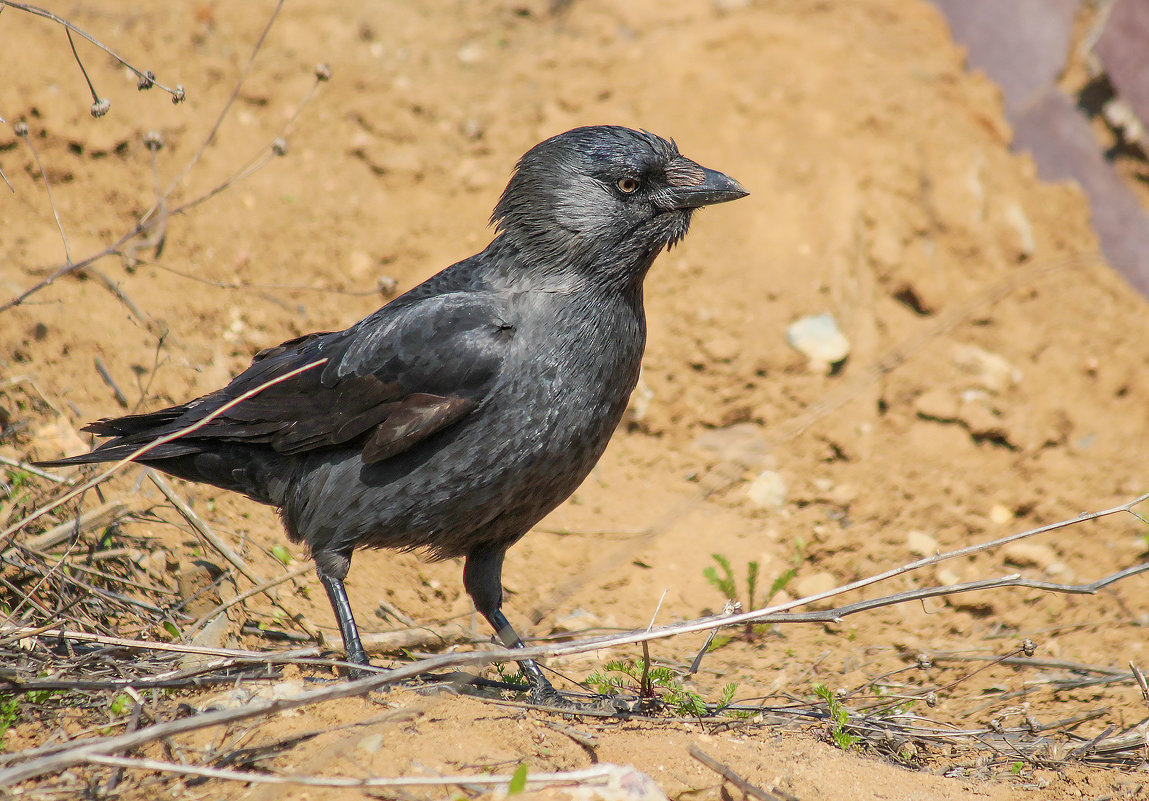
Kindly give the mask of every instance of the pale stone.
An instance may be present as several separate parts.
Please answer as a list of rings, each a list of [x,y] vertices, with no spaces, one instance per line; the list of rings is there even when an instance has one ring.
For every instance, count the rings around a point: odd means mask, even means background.
[[[1021,567],[1035,567],[1046,569],[1059,562],[1059,558],[1054,550],[1050,546],[1031,542],[1014,542],[1006,545],[1002,550],[1003,557],[1007,563]]]
[[[938,552],[939,548],[938,543],[935,538],[924,532],[917,530],[913,530],[907,533],[906,540],[907,547],[910,553],[922,557],[932,556]]]
[[[752,481],[747,490],[747,495],[752,504],[760,508],[777,510],[784,507],[787,501],[788,491],[788,486],[784,477],[776,471],[766,469]]]
[[[994,524],[1002,525],[1011,521],[1014,519],[1014,514],[1009,508],[1001,504],[994,504],[991,508],[989,514],[990,519]]]
[[[801,318],[792,323],[786,333],[787,342],[809,359],[811,370],[824,371],[843,361],[849,356],[851,345],[839,328],[835,319],[830,314],[821,314]]]
[[[974,345],[962,344],[954,347],[952,353],[953,362],[962,369],[975,375],[980,385],[991,392],[999,394],[1022,381],[1022,373],[1007,360],[1001,356]]]

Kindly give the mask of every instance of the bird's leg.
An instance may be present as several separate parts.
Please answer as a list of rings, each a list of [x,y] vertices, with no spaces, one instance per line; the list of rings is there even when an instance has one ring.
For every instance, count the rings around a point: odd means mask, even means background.
[[[345,657],[348,662],[360,665],[371,665],[360,638],[342,578],[318,568],[317,573],[327,593],[335,614],[345,648]],[[353,676],[358,677],[358,671]]]
[[[558,697],[559,694],[546,678],[536,661],[532,659],[521,659],[518,663],[522,672],[530,684],[532,696],[540,698]],[[500,609],[496,608],[492,613],[483,612],[484,616],[495,630],[499,639],[509,648],[523,648],[524,644]]]
[[[467,556],[463,574],[464,584],[476,608],[487,620],[495,630],[499,639],[509,648],[521,648],[525,645],[501,611],[502,592],[501,571],[506,547],[495,544],[475,548]],[[532,659],[518,660],[521,669],[530,684],[532,697],[546,701],[561,700],[562,696],[550,683],[543,674],[538,664]]]

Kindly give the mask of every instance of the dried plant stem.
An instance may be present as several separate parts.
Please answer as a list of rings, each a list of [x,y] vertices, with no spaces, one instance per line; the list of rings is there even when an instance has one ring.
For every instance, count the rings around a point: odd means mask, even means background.
[[[213,142],[247,78],[256,57],[262,48],[267,35],[278,16],[283,6],[284,0],[279,0],[272,12],[267,23],[259,36],[230,96],[224,105],[208,134],[196,152],[174,180],[169,185],[168,189],[164,193],[164,197],[169,197],[192,169]]]
[[[787,614],[774,607],[729,618],[711,618],[561,644],[442,655],[421,660],[368,677],[302,693],[288,698],[256,701],[240,709],[214,710],[113,737],[96,738],[76,745],[57,745],[30,750],[14,756],[20,763],[0,770],[0,788],[40,775],[57,772],[79,764],[95,761],[117,751],[126,751],[149,742],[203,728],[222,725],[336,699],[364,695],[388,685],[423,674],[446,668],[528,658],[569,655],[704,630],[731,622],[796,622],[814,620],[836,620],[848,614],[882,605],[935,596],[1002,586],[1028,586],[1050,591],[1090,592],[1141,571],[1149,569],[1149,565],[1140,565],[1084,585],[1058,585],[1047,582],[1035,582],[1012,576],[948,587],[934,587],[900,593],[823,612]],[[1027,535],[1122,511],[1143,499],[1128,504],[1022,534]],[[882,576],[897,575],[971,549],[964,549],[910,564]],[[1022,535],[1015,535],[970,548],[980,550],[1017,539]],[[842,589],[786,604],[787,608],[848,590]],[[863,586],[880,579],[875,578],[861,582]]]
[[[28,637],[41,636],[127,648],[221,657],[221,659],[236,659],[254,661],[314,655],[317,651],[313,648],[281,652],[268,653],[238,649],[216,648],[186,644],[139,640],[64,629],[54,623],[39,627],[28,627],[0,625],[0,645]]]
[[[728,767],[705,753],[695,744],[691,744],[688,749],[688,753],[694,758],[733,784],[747,797],[757,798],[761,801],[797,801],[796,797],[777,788],[768,791],[754,785]]]
[[[102,50],[125,67],[130,70],[139,78],[149,80],[149,86],[153,85],[172,95],[176,99],[182,99],[183,93],[178,87],[174,88],[169,87],[155,80],[154,75],[140,71],[125,59],[89,34],[74,25],[67,20],[52,13],[42,8],[9,0],[0,0],[0,6],[5,6],[37,16],[48,19],[64,27],[69,33],[69,39],[73,33],[83,38]],[[93,97],[96,93],[92,88]]]
[[[189,637],[206,625],[212,620],[229,609],[253,596],[267,591],[281,584],[310,573],[314,571],[314,566],[310,564],[298,566],[290,572],[263,582],[224,602],[206,613],[185,630],[185,637]]]
[[[114,500],[82,513],[72,520],[61,524],[23,542],[23,546],[31,550],[41,550],[50,548],[72,537],[95,528],[112,524],[126,513],[127,504],[120,500]]]
[[[156,471],[148,469],[147,475],[152,482],[193,528],[219,553],[243,575],[256,586],[256,590],[266,595],[269,600],[312,639],[317,639],[319,635],[297,614],[293,613],[284,606],[277,595],[269,591],[282,581],[277,579],[269,583],[251,569],[243,558],[225,541],[213,531]],[[219,611],[226,611],[226,606]]]
[[[68,493],[46,505],[35,510],[23,519],[12,525],[0,533],[0,551],[7,547],[11,537],[28,524],[106,480],[125,466],[154,448],[200,429],[232,408],[272,386],[288,380],[302,373],[326,363],[328,359],[324,358],[307,364],[276,377],[246,392],[210,413],[196,423],[152,441],[141,447],[91,479],[85,482]]]
[[[332,777],[301,775],[283,775],[202,767],[148,759],[135,759],[95,754],[86,759],[91,763],[251,783],[321,787],[380,788],[416,786],[444,787],[472,785],[484,787],[498,787],[508,785],[513,776],[484,774],[451,776],[373,777]],[[621,768],[611,765],[600,765],[580,770],[555,773],[528,773],[526,781],[526,790],[536,790],[548,787],[603,784]]]
[[[35,285],[0,305],[0,313],[21,304],[32,295],[48,287],[60,278],[83,271],[99,260],[118,253],[136,237],[157,232],[158,243],[162,243],[167,220],[171,217],[188,211],[252,175],[276,156],[286,153],[286,144],[278,137],[222,183],[198,196],[172,209],[167,209],[167,201],[216,137],[221,126],[243,86],[251,67],[283,5],[283,0],[279,0],[257,42],[223,109],[196,153],[162,194],[158,193],[156,203],[143,214],[132,228],[111,245],[79,261],[72,261],[65,237],[66,261]],[[280,137],[290,128],[314,94],[319,84],[331,78],[326,66],[317,67],[314,81],[292,115],[280,129]],[[100,43],[60,18],[31,6],[0,0],[0,7],[7,5],[51,18],[102,47]],[[171,90],[157,83],[154,84],[182,98],[182,87]],[[156,148],[152,148],[153,174]],[[144,74],[127,64],[142,78]],[[131,252],[124,254],[128,259],[134,258]],[[30,144],[29,138],[24,136],[25,141]]]
[[[68,479],[64,478],[41,469],[33,465],[1,455],[0,456],[0,464],[5,464],[36,476],[42,478],[58,483],[67,483]]]
[[[27,131],[28,126],[24,125],[17,131],[31,152],[41,176],[48,196],[49,204],[53,213],[63,245],[65,257],[64,269],[74,267],[68,238],[52,193],[51,185],[38,153]]]

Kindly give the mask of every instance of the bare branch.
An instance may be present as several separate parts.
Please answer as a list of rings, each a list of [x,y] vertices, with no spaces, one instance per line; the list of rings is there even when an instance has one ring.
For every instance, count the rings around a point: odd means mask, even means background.
[[[57,205],[55,204],[49,179],[41,161],[37,150],[30,139],[27,123],[21,122],[14,126],[15,133],[23,140],[32,153],[38,169],[41,175],[48,197],[50,206],[54,216],[64,247],[66,266],[72,266],[72,261],[69,242],[60,217]]]
[[[77,487],[65,495],[38,509],[0,533],[0,552],[7,547],[11,537],[26,525],[91,488],[105,481],[125,466],[154,448],[198,430],[240,403],[272,386],[292,378],[306,371],[326,363],[327,359],[323,358],[278,376],[246,392],[210,413],[196,423],[148,443],[114,464],[93,478]]]
[[[170,184],[168,189],[164,193],[164,197],[169,197],[195,165],[214,141],[222,124],[238,96],[241,89],[250,71],[256,57],[262,48],[266,37],[282,8],[284,0],[279,0],[272,12],[265,27],[259,36],[230,96],[222,108],[220,113],[201,146],[177,176]]]
[[[81,272],[105,257],[118,254],[131,261],[140,248],[155,245],[158,251],[162,249],[167,223],[170,217],[185,213],[253,175],[283,151],[278,137],[254,156],[234,174],[206,192],[172,209],[167,208],[168,199],[178,186],[175,181],[149,210],[143,213],[135,225],[112,244],[79,261],[72,261],[70,255],[66,263],[56,266],[47,276],[31,287],[0,305],[0,312],[19,306],[30,297],[48,287],[61,278]],[[316,78],[305,96],[281,131],[286,129],[299,115],[319,84],[326,80],[317,69]],[[129,245],[134,238],[145,235],[148,241],[135,247]]]
[[[378,788],[417,786],[443,787],[473,785],[487,787],[508,786],[513,776],[487,774],[448,776],[416,776],[391,778],[371,777],[331,777],[300,775],[281,775],[203,767],[148,759],[134,759],[97,754],[93,754],[85,760],[91,763],[259,784],[292,785],[323,787]],[[577,785],[604,785],[613,777],[622,772],[638,773],[635,769],[609,764],[601,764],[586,769],[555,773],[528,773],[525,787],[531,791],[554,786]]]
[[[924,588],[815,613],[786,613],[775,607],[731,617],[712,617],[665,626],[559,644],[442,655],[428,658],[364,678],[279,699],[256,701],[240,709],[214,710],[113,737],[97,738],[75,745],[58,745],[30,750],[14,756],[25,761],[0,771],[0,787],[98,759],[115,751],[126,751],[157,739],[336,699],[364,695],[388,685],[445,668],[522,659],[570,655],[705,630],[732,622],[754,621],[784,623],[832,620],[878,606],[941,595],[1006,586],[1022,586],[1060,592],[1089,593],[1129,576],[1149,569],[1149,564],[1136,566],[1084,585],[1062,585],[1024,579],[1016,575],[948,587]],[[1140,498],[1122,506],[971,547],[978,551],[1035,533],[1122,511],[1144,499]],[[971,550],[962,549],[879,575],[889,577]],[[783,605],[788,608],[847,591],[843,588]],[[869,584],[882,579],[875,577],[848,586]]]
[[[767,791],[754,785],[728,767],[705,753],[695,744],[691,744],[688,749],[689,754],[694,758],[736,786],[747,797],[752,797],[764,801],[798,801],[797,797],[792,795],[777,788]]]
[[[156,86],[172,95],[173,102],[180,102],[186,98],[182,86],[169,87],[157,81],[151,70],[141,71],[101,42],[67,20],[39,7],[7,0],[0,0],[0,6],[8,7],[50,20],[64,27],[68,33],[70,42],[73,33],[85,39],[102,50],[136,75],[140,80],[139,86],[141,90]],[[89,79],[88,83],[95,101],[100,101]],[[76,55],[77,62],[83,67],[78,55]],[[74,42],[72,48],[75,55]]]

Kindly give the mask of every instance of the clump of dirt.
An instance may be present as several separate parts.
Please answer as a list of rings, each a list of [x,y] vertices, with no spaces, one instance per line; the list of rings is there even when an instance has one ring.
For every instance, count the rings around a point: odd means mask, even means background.
[[[748,565],[757,563],[759,593],[793,569],[774,602],[827,589],[930,555],[1124,503],[1145,491],[1149,340],[1145,303],[1099,260],[1084,198],[1074,186],[1040,184],[1028,157],[1011,154],[996,87],[966,70],[939,14],[927,2],[494,2],[450,5],[383,2],[354,8],[323,1],[283,9],[211,146],[181,175],[213,127],[271,11],[246,4],[130,6],[117,0],[70,18],[138,66],[187,89],[187,102],[176,106],[103,55],[78,46],[109,115],[91,120],[84,85],[58,26],[8,10],[0,66],[7,85],[0,116],[29,124],[28,143],[0,130],[0,165],[15,189],[2,203],[0,303],[22,293],[66,259],[37,160],[45,169],[73,262],[114,243],[156,198],[147,131],[164,138],[154,155],[159,187],[179,181],[167,211],[223,183],[282,134],[287,151],[209,201],[164,219],[163,238],[56,282],[0,314],[4,388],[32,386],[58,409],[5,407],[0,454],[15,459],[56,457],[84,421],[184,400],[220,386],[260,349],[309,331],[342,329],[403,289],[486,245],[485,222],[516,157],[540,139],[578,124],[619,123],[674,137],[684,154],[736,176],[753,194],[735,205],[699,214],[686,242],[660,258],[648,280],[649,347],[631,417],[583,488],[509,554],[507,614],[536,637],[664,623],[720,610],[726,599],[702,573],[721,554],[745,603]],[[759,718],[734,727],[697,722],[577,723],[592,739],[572,737],[545,715],[462,698],[394,692],[381,702],[342,700],[227,734],[249,746],[321,729],[264,765],[280,771],[382,776],[512,771],[524,758],[535,772],[622,761],[649,773],[667,794],[719,796],[720,777],[687,755],[692,742],[752,782],[806,798],[958,798],[977,788],[994,798],[1130,793],[1138,784],[1113,769],[939,746],[834,748],[829,721],[783,730]],[[1083,684],[1082,676],[1122,675],[1142,654],[1148,610],[1145,578],[1134,576],[1088,596],[1025,587],[976,592],[883,608],[830,623],[727,630],[689,685],[710,701],[736,681],[735,700],[810,704],[816,683],[841,691],[854,713],[935,687],[936,706],[912,701],[914,713],[961,728],[1041,726],[1071,719],[1078,744],[1142,721],[1146,708],[1132,681]],[[1145,524],[1125,514],[912,572],[839,601],[1015,574],[1061,585],[1083,584],[1139,563],[1146,553]],[[347,586],[365,630],[387,630],[380,602],[430,626],[470,620],[456,562],[426,563],[415,554],[358,553]],[[179,484],[178,494],[264,578],[306,564],[306,553],[285,543],[272,512],[208,488]],[[244,622],[295,633],[290,615],[339,642],[320,585],[305,574],[279,589],[280,610],[262,595],[246,599],[223,644],[275,648]],[[127,473],[102,491],[142,512],[121,529],[182,562],[211,555],[157,489]],[[785,341],[793,320],[828,312],[852,347],[839,370],[814,367]],[[581,680],[608,660],[641,657],[638,646],[550,661],[560,673]],[[688,666],[706,639],[697,634],[652,643],[652,660]],[[329,62],[333,75],[283,132],[312,85],[314,63]],[[7,749],[35,747],[52,732],[15,725]],[[379,702],[411,715],[337,730],[379,715]],[[177,588],[166,556],[147,576]],[[311,789],[308,797],[350,797],[359,790]],[[217,784],[213,797],[246,795],[243,785]],[[1025,637],[1038,645],[1032,659],[1017,651]]]

